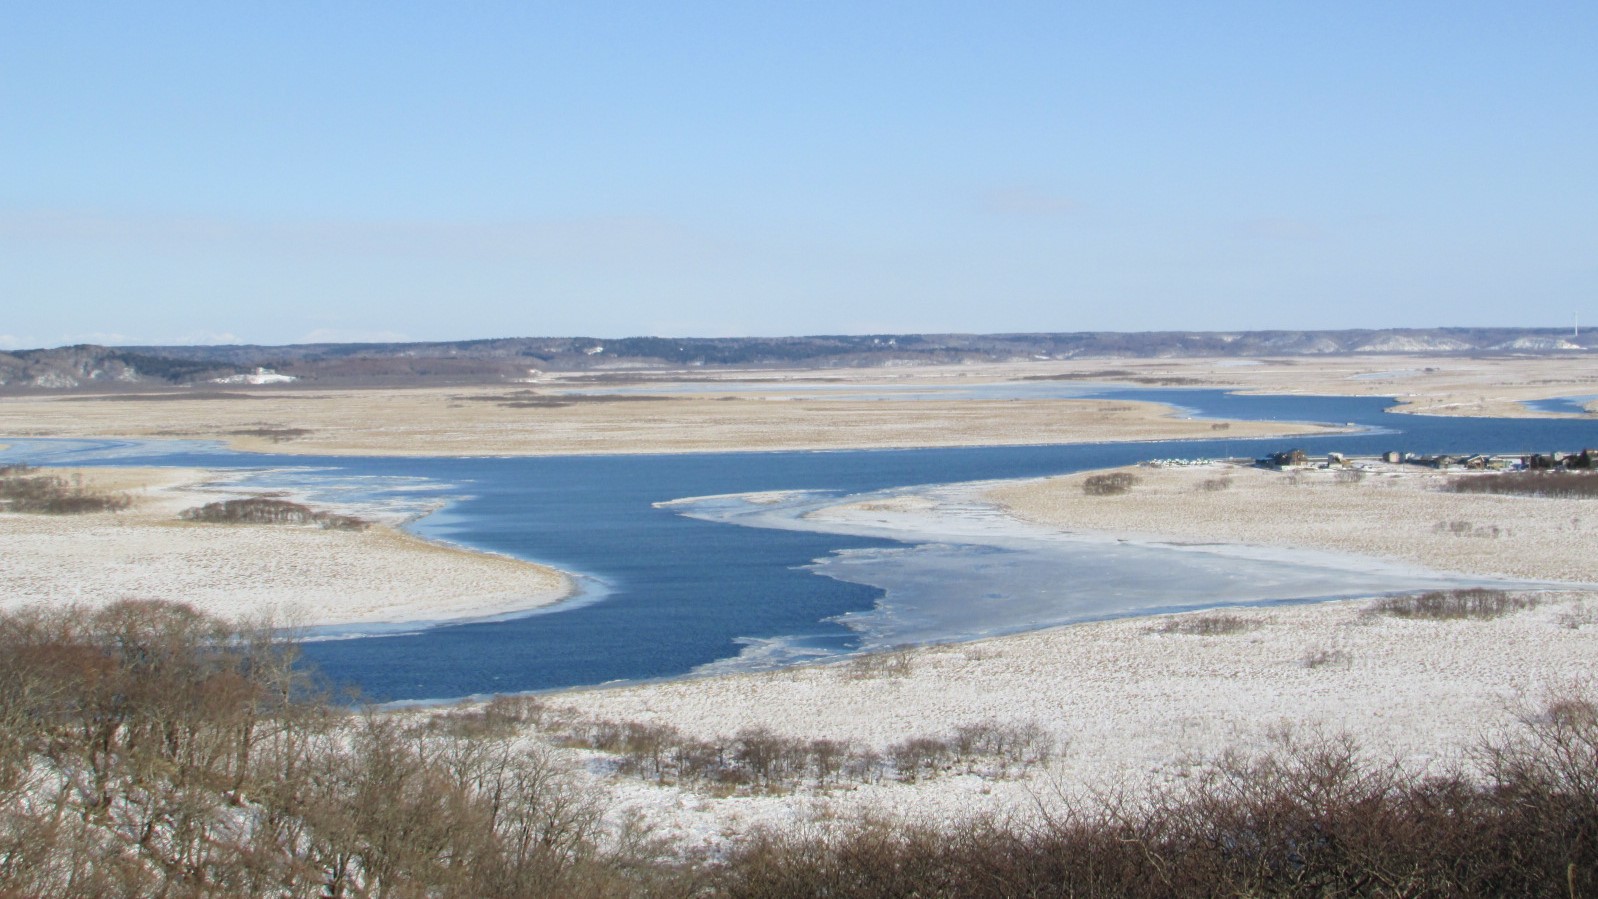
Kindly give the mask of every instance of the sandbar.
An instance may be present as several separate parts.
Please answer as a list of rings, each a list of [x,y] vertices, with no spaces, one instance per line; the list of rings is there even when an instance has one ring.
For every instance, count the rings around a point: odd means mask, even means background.
[[[1123,470],[1140,480],[1127,494],[1089,497],[1081,486],[1092,473],[1006,483],[987,491],[984,497],[1018,518],[1051,527],[1101,532],[1116,536],[1338,550],[1452,571],[1528,579],[1598,583],[1598,557],[1581,549],[1598,537],[1598,510],[1590,500],[1449,492],[1448,482],[1471,474],[1368,461],[1354,472],[1312,468],[1285,472],[1240,465],[1215,464],[1191,467],[1134,466]]]
[[[201,523],[179,520],[180,511],[236,494],[201,488],[222,475],[199,469],[95,468],[78,471],[90,487],[132,495],[135,504],[125,511],[72,515],[0,513],[0,605],[8,609],[31,604],[78,603],[94,607],[122,599],[160,599],[186,602],[205,612],[232,618],[255,618],[268,613],[281,622],[301,627],[422,622],[503,615],[547,605],[571,595],[574,582],[560,571],[518,560],[429,542],[381,523],[361,531],[328,530],[311,525]]]
[[[563,389],[589,389],[554,383],[532,388],[484,387],[322,391],[257,388],[229,392],[228,398],[29,395],[0,397],[0,434],[13,437],[86,438],[169,438],[219,440],[238,450],[294,455],[451,456],[663,453],[859,449],[1188,439],[1215,436],[1242,438],[1326,432],[1325,425],[1261,422],[1221,422],[1188,418],[1162,403],[1076,399],[889,399],[823,390],[816,384],[801,384],[777,394],[742,391],[670,393],[608,401],[578,399],[566,404],[545,405]]]

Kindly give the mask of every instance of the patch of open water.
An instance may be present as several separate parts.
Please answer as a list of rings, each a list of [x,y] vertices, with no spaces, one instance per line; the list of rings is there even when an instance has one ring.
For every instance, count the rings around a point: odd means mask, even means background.
[[[1588,394],[1586,395],[1557,397],[1540,400],[1531,400],[1525,401],[1521,404],[1533,411],[1551,413],[1580,414],[1585,415],[1590,414],[1586,408],[1587,404],[1598,399],[1598,395]]]

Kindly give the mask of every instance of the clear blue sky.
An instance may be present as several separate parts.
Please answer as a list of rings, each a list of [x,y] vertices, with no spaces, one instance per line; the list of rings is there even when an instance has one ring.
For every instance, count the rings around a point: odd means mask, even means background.
[[[1598,297],[1598,3],[1411,2],[907,3],[89,3],[0,1],[0,348],[77,342],[256,342],[547,335],[734,335],[1563,324]]]

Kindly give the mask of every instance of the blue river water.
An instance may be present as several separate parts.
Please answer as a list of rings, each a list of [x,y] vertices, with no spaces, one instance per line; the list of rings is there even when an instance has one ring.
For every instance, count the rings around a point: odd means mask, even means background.
[[[1557,397],[1547,399],[1526,401],[1522,404],[1533,411],[1568,414],[1589,414],[1586,408],[1586,404],[1598,399],[1598,395],[1588,395]]]
[[[1452,418],[1386,414],[1390,401],[1378,398],[1245,396],[1210,390],[1098,389],[1095,398],[1169,402],[1205,417],[1362,425],[1359,433],[1300,438],[1203,440],[901,450],[488,458],[368,458],[253,455],[182,443],[63,445],[53,452],[48,442],[16,441],[0,458],[26,458],[41,464],[171,465],[250,470],[288,482],[319,478],[347,485],[366,481],[395,498],[424,506],[445,492],[448,506],[412,524],[418,534],[561,567],[589,578],[587,598],[504,620],[446,624],[400,632],[306,643],[305,653],[333,683],[353,685],[374,700],[434,699],[679,676],[739,654],[749,641],[780,637],[823,653],[857,649],[860,635],[845,624],[849,616],[868,612],[884,593],[874,586],[819,575],[810,566],[818,559],[903,545],[884,538],[730,525],[687,516],[654,504],[689,497],[761,491],[805,490],[840,497],[914,485],[1039,476],[1135,463],[1149,458],[1248,456],[1297,445],[1313,452],[1544,452],[1598,445],[1598,423],[1577,420]]]

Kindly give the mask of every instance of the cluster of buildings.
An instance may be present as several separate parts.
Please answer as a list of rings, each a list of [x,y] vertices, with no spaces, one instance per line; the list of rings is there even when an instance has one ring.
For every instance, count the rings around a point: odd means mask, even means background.
[[[1579,470],[1589,470],[1598,469],[1598,449],[1584,449],[1577,453],[1569,453],[1556,452],[1546,455],[1535,454],[1524,458],[1524,467],[1533,470],[1549,470],[1556,469]]]
[[[1526,470],[1598,470],[1598,449],[1584,449],[1574,453],[1559,452],[1514,456],[1480,454],[1466,455],[1427,455],[1389,451],[1380,456],[1381,461],[1392,464],[1409,464],[1444,470],[1453,469],[1505,471]],[[1303,449],[1289,449],[1255,460],[1256,466],[1278,470],[1301,468],[1347,468],[1355,465],[1351,458],[1339,453],[1328,453],[1324,460],[1310,457]]]

